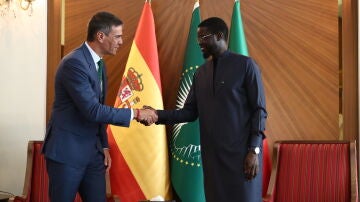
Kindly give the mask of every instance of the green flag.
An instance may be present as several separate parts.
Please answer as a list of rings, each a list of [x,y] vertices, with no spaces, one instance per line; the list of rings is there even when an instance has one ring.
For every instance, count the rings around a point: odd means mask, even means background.
[[[234,6],[233,9],[231,24],[229,42],[229,50],[233,51],[233,52],[248,56],[248,52],[245,35],[240,12],[240,4],[239,0],[235,0]]]
[[[183,202],[205,202],[205,199],[203,183],[203,175],[201,159],[200,134],[199,129],[199,123],[197,119],[196,122],[176,124],[173,129],[173,132],[170,143],[171,159],[171,180],[176,193]],[[200,16],[199,3],[197,0],[194,5],[187,44],[184,61],[184,63],[177,99],[176,108],[182,108],[184,104],[192,83],[193,75],[197,69],[204,61],[201,50],[197,43],[197,26],[201,20]]]
[[[235,0],[234,6],[233,9],[232,19],[230,31],[229,44],[229,50],[233,51],[233,52],[247,56],[249,56],[247,48],[246,40],[240,11],[240,4],[239,0]],[[262,181],[263,179],[262,185],[263,197],[264,195],[265,197],[268,186],[270,178],[271,172],[271,162],[268,150],[268,146],[267,139],[263,139],[263,148],[262,171]]]

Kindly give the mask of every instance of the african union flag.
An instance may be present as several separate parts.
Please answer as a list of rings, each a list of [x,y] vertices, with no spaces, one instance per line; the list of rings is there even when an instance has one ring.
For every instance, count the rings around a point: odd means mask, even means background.
[[[176,193],[183,202],[205,202],[203,179],[203,174],[201,160],[201,153],[200,138],[199,123],[197,119],[195,122],[187,123],[181,123],[174,126],[170,144],[171,154],[171,180]],[[197,26],[200,22],[200,16],[199,3],[197,0],[194,6],[187,43],[181,80],[177,98],[177,102],[176,106],[178,109],[183,107],[192,83],[193,76],[196,70],[204,61],[201,50],[197,43]]]

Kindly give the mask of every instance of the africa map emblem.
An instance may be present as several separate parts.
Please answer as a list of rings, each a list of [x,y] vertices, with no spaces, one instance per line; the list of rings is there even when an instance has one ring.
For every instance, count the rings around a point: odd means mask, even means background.
[[[177,161],[181,164],[185,166],[197,167],[201,167],[201,150],[199,134],[199,123],[197,119],[196,121],[189,123],[183,123],[175,124],[173,128],[173,133],[170,142],[170,150],[172,158]],[[180,83],[180,88],[178,93],[177,100],[176,108],[179,109],[183,107],[190,90],[192,83],[192,77],[194,73],[199,66],[187,68],[183,73]]]

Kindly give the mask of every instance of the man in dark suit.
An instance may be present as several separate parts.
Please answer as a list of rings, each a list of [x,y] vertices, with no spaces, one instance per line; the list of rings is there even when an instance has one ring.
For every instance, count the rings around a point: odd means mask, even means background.
[[[159,124],[170,124],[195,121],[199,117],[200,129],[200,135],[206,202],[258,202],[262,201],[262,175],[261,170],[262,156],[261,151],[262,141],[265,136],[263,132],[265,128],[265,121],[267,116],[264,92],[260,71],[254,60],[248,57],[227,51],[228,27],[221,18],[212,17],[201,22],[198,26],[198,42],[204,56],[209,59],[195,72],[192,86],[183,108],[179,110],[157,110]]]
[[[84,202],[106,202],[105,174],[110,168],[111,162],[105,124],[109,123],[120,126],[129,127],[130,121],[134,118],[139,121],[141,120],[151,122],[156,118],[156,114],[150,110],[128,109],[118,109],[104,105],[104,99],[106,95],[106,72],[101,58],[105,55],[115,55],[122,42],[122,31],[123,25],[122,21],[111,13],[99,12],[92,17],[88,25],[88,33],[86,42],[63,58],[59,65],[55,81],[55,100],[53,106],[51,119],[48,124],[43,150],[45,155],[49,180],[49,194],[51,202],[73,202],[77,192],[79,192]]]

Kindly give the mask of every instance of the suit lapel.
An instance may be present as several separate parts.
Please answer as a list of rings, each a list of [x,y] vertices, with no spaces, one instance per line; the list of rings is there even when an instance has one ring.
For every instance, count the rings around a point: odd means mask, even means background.
[[[89,66],[90,77],[91,77],[94,82],[95,80],[96,86],[95,91],[99,98],[99,101],[102,102],[103,102],[103,99],[101,99],[102,95],[100,94],[102,93],[101,90],[100,82],[98,78],[98,74],[96,68],[96,66],[92,57],[88,49],[84,43],[81,47],[83,51],[85,59],[87,62]],[[104,70],[103,73],[103,81],[105,84],[104,74]],[[103,69],[105,69],[104,67]]]
[[[103,104],[106,96],[107,77],[106,74],[106,65],[104,64],[103,72],[102,74],[103,86],[102,90],[103,89],[102,93],[103,97],[102,102]]]

